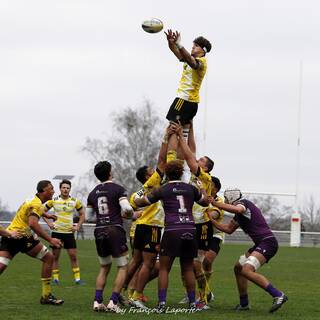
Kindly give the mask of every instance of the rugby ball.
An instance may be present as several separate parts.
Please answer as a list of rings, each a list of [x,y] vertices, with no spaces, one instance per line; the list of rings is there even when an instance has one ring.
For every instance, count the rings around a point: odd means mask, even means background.
[[[151,18],[151,19],[143,21],[142,26],[143,30],[149,33],[156,33],[160,32],[163,28],[163,24],[162,21],[156,18]]]

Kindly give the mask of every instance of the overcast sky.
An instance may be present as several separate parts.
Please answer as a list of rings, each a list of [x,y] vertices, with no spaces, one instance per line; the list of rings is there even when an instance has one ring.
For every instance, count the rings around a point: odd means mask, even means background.
[[[0,178],[0,199],[15,211],[22,201],[34,193],[37,180],[50,179],[57,174],[72,174],[79,176],[89,169],[90,161],[79,151],[86,137],[99,137],[110,130],[110,114],[127,106],[139,106],[145,98],[153,102],[160,115],[164,117],[175,95],[182,67],[168,49],[164,34],[146,34],[141,27],[141,21],[153,16],[163,20],[165,27],[181,30],[183,46],[190,49],[195,36],[203,35],[213,42],[213,50],[208,55],[208,73],[202,87],[201,100],[195,126],[200,155],[206,153],[215,160],[215,174],[221,178],[224,188],[231,185],[254,191],[294,193],[296,184],[299,91],[299,75],[302,68],[301,138],[299,176],[299,188],[300,202],[312,193],[319,201],[320,138],[319,131],[320,107],[320,34],[320,1],[294,0],[156,1],[48,0],[1,0],[0,5],[0,106],[1,110],[0,139],[1,155]]]

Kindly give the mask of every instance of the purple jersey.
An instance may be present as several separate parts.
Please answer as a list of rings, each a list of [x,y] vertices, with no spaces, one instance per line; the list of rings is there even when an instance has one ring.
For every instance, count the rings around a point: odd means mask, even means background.
[[[235,203],[235,205],[239,204],[243,205],[246,209],[245,213],[241,214],[236,214],[234,218],[233,218],[239,225],[243,230],[254,242],[256,244],[267,238],[275,237],[271,230],[264,218],[260,209],[254,205],[251,201],[245,199],[241,199]]]
[[[96,214],[97,221],[96,222],[97,227],[103,226],[114,225],[122,225],[121,208],[119,203],[119,199],[128,197],[127,196],[126,190],[121,186],[110,181],[110,182],[103,183],[96,186],[89,194],[87,202],[87,206],[93,208]]]
[[[164,224],[166,230],[183,229],[193,229],[195,228],[193,216],[192,212],[192,208],[195,201],[199,201],[202,196],[201,192],[194,186],[180,181],[173,181],[175,182],[170,182],[156,190],[147,195],[148,200],[152,203],[162,200],[164,210],[165,214],[165,220]]]

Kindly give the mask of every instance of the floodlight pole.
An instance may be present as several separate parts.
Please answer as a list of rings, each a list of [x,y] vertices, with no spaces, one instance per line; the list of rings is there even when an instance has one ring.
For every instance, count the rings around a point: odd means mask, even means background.
[[[300,146],[301,124],[301,119],[302,97],[303,71],[303,62],[301,59],[299,67],[299,88],[298,101],[297,124],[297,139],[296,162],[296,175],[295,198],[295,207],[291,217],[291,222],[290,245],[292,247],[300,247],[301,243],[301,215],[299,211],[299,195],[300,173]]]

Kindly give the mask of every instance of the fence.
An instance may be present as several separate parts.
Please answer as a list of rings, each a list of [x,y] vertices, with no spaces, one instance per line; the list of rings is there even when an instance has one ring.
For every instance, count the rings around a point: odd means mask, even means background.
[[[320,232],[301,232],[301,247],[320,247]],[[238,229],[233,234],[229,235],[226,234],[225,239],[225,243],[252,243],[252,241],[243,231]],[[83,230],[75,236],[79,239],[89,239],[94,240],[94,233],[93,235],[95,225],[90,223],[83,223]],[[273,232],[276,236],[278,240],[280,245],[286,246],[290,246],[290,231],[281,231],[273,230]],[[9,221],[0,221],[0,225],[6,226],[11,223]],[[47,226],[44,222],[40,222],[43,228],[50,232]]]

